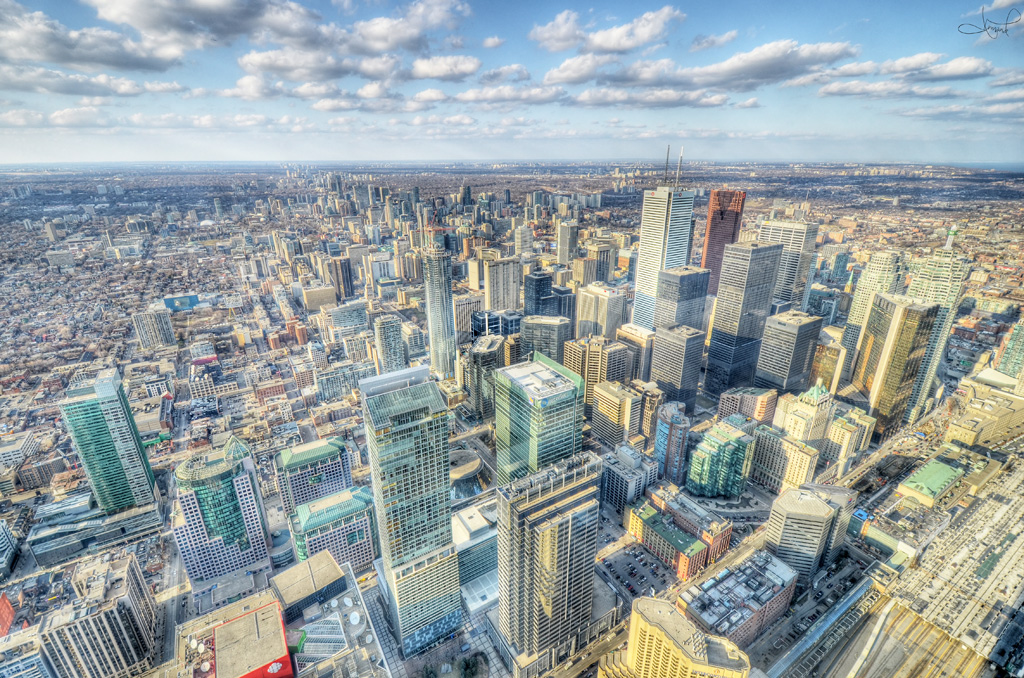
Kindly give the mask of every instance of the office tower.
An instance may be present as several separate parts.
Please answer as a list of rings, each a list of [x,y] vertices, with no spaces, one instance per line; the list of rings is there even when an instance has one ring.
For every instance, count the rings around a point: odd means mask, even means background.
[[[326,549],[337,563],[349,563],[357,573],[371,567],[374,559],[379,556],[379,551],[374,514],[372,490],[368,487],[353,487],[298,506],[289,516],[289,520],[296,562],[302,562]]]
[[[775,411],[778,395],[777,390],[751,387],[739,387],[723,392],[720,397],[716,420],[721,420],[733,414],[739,414],[756,420],[760,423],[772,423]]]
[[[551,293],[552,281],[550,272],[536,271],[524,276],[524,316],[552,315],[555,301]]]
[[[623,323],[626,305],[626,295],[624,291],[598,282],[582,288],[578,291],[576,336],[581,338],[588,336],[603,336],[613,340],[617,330]]]
[[[820,566],[827,567],[836,561],[844,543],[848,525],[851,517],[857,506],[858,492],[841,486],[808,483],[803,485],[800,489],[812,492],[819,498],[827,503],[834,512],[834,516],[822,554]]]
[[[456,342],[459,346],[473,341],[472,318],[474,312],[483,312],[484,294],[457,294],[452,297],[454,323],[456,336]]]
[[[771,425],[791,437],[822,451],[829,424],[835,412],[835,404],[832,394],[821,383],[817,383],[805,392],[798,395],[784,394],[778,398],[773,419]]]
[[[807,587],[819,569],[828,544],[836,511],[815,493],[809,490],[793,488],[783,492],[772,504],[765,540],[765,549],[798,572],[798,584]]]
[[[577,258],[572,261],[572,280],[577,283],[577,287],[583,287],[591,284],[599,280],[597,276],[598,264],[597,259],[589,257],[584,258]]]
[[[702,329],[706,296],[710,273],[705,269],[689,266],[681,266],[660,272],[654,316],[654,328],[683,325],[697,329]]]
[[[716,395],[730,388],[750,384],[756,364],[765,323],[770,311],[776,276],[783,249],[782,244],[766,244],[754,241],[727,245],[724,250],[722,269],[708,349],[707,368],[704,391]]]
[[[730,415],[712,426],[690,455],[689,468],[686,477],[686,488],[690,493],[700,496],[737,498],[745,491],[754,455],[755,440],[748,430],[750,426],[747,419],[741,415]]]
[[[520,306],[520,292],[522,285],[522,264],[518,258],[505,258],[493,260],[484,260],[483,265],[484,288],[485,298],[484,305],[486,310],[517,310]]]
[[[923,364],[931,334],[939,311],[939,304],[925,302],[904,296],[876,293],[867,316],[857,346],[858,354],[851,381],[854,387],[867,401],[870,415],[878,419],[874,437],[879,441],[886,439],[901,426],[912,395],[914,383]]]
[[[455,333],[451,284],[452,280],[451,255],[445,250],[432,243],[422,254],[424,274],[428,331],[430,347],[430,371],[441,379],[454,378],[456,355]]]
[[[570,340],[572,333],[569,319],[564,317],[535,315],[523,317],[520,326],[520,338],[522,355],[527,356],[534,352],[540,352],[555,362],[561,364],[564,356],[564,344]]]
[[[526,359],[526,357],[523,353],[519,334],[511,334],[504,337],[503,350],[504,354],[503,363],[504,366],[514,365]]]
[[[449,477],[449,411],[436,383],[426,381],[422,370],[412,368],[359,383],[364,395],[363,408],[369,459],[375,481],[372,485],[381,557],[379,569],[382,594],[385,598],[392,630],[404,657],[412,656],[454,631],[462,620],[457,555],[452,540]]]
[[[468,356],[466,381],[465,385],[468,395],[467,404],[480,418],[485,419],[494,416],[494,372],[503,366],[505,337],[501,335],[489,335],[478,338],[469,351]]]
[[[654,346],[655,332],[631,323],[619,326],[615,336],[617,341],[627,346],[631,354],[631,364],[628,379],[637,379],[646,382],[651,381],[651,364]]]
[[[808,382],[814,384],[820,379],[827,389],[834,393],[838,390],[847,351],[847,349],[841,344],[843,331],[841,327],[827,326],[820,331],[812,360],[811,370]]]
[[[498,488],[498,633],[511,661],[510,671],[514,678],[538,675],[553,667],[578,650],[578,636],[590,625],[599,527],[599,504],[602,463],[595,455],[585,453],[573,455],[528,476]]]
[[[667,402],[658,409],[655,433],[654,455],[659,465],[659,475],[678,486],[682,486],[685,481],[688,468],[687,457],[687,437],[690,427],[690,421],[685,415],[685,407],[679,402]]]
[[[197,596],[214,586],[211,581],[244,568],[253,571],[270,568],[268,545],[269,535],[259,488],[259,474],[249,449],[234,436],[222,449],[212,452],[195,454],[176,468],[174,473],[178,491],[171,527],[178,549],[192,585],[193,596]]]
[[[856,358],[857,346],[861,331],[871,307],[875,293],[893,294],[901,292],[904,272],[904,263],[900,253],[891,251],[873,253],[860,277],[855,289],[841,343],[847,349],[842,372],[842,379],[850,379]]]
[[[407,363],[405,355],[405,346],[402,340],[402,319],[392,314],[378,316],[374,321],[374,330],[377,359],[378,375],[403,369],[407,367]]]
[[[603,469],[601,484],[601,502],[612,507],[618,512],[628,514],[630,506],[643,499],[646,490],[658,481],[658,465],[655,459],[640,452],[627,442],[619,442],[614,448],[614,452],[602,455]]]
[[[710,194],[705,235],[700,267],[709,271],[707,294],[716,296],[720,278],[725,246],[736,243],[739,237],[746,194],[744,191],[712,190]]]
[[[64,421],[89,480],[98,506],[108,513],[154,502],[154,476],[146,455],[118,372],[114,368],[102,370],[94,376],[74,382],[66,388],[66,399],[59,404]]]
[[[750,474],[752,480],[771,492],[780,493],[813,480],[819,456],[819,450],[781,431],[766,425],[760,425],[754,431],[755,445]]]
[[[339,300],[346,300],[356,295],[354,286],[351,260],[347,257],[336,256],[328,258],[326,267],[329,280],[324,280],[324,282],[328,282],[334,287],[336,295]]]
[[[796,310],[791,310],[767,318],[754,378],[754,387],[773,388],[782,391],[802,390],[807,387],[822,319]]]
[[[669,329],[657,327],[653,347],[650,378],[663,392],[667,400],[683,402],[688,412],[695,412],[705,334],[699,330],[684,325]]]
[[[597,384],[607,381],[626,382],[629,374],[631,356],[627,347],[619,342],[611,341],[603,337],[587,337],[564,343],[563,351],[564,360],[563,365],[571,371],[583,378],[585,386],[584,400],[588,417],[593,400],[593,389]]]
[[[814,224],[774,220],[766,220],[761,226],[757,240],[764,243],[781,243],[784,247],[776,280],[773,298],[780,301],[789,302],[796,306],[802,306],[806,287],[811,282],[808,278],[814,259],[818,225]]]
[[[841,477],[850,471],[853,460],[868,449],[875,426],[876,420],[858,408],[851,408],[836,416],[830,423],[825,439],[822,444],[822,457],[829,462],[838,465],[837,476]]]
[[[132,314],[132,320],[136,335],[139,341],[140,348],[147,349],[163,346],[171,346],[177,343],[172,327],[170,313],[168,309],[161,309]]]
[[[277,486],[280,492],[284,513],[290,513],[299,505],[334,494],[352,486],[352,459],[344,440],[338,436],[314,441],[282,450],[274,455],[274,465]]]
[[[927,401],[935,394],[938,383],[938,371],[945,359],[946,347],[959,303],[963,286],[970,269],[970,263],[951,249],[952,234],[945,247],[934,252],[915,273],[908,289],[908,296],[938,305],[938,310],[921,368],[918,372],[910,402],[908,403],[905,419],[908,423],[914,423],[927,409]]]
[[[617,382],[602,382],[595,386],[593,392],[592,423],[595,436],[608,446],[613,447],[639,432],[641,417],[642,396],[630,387]]]
[[[641,395],[641,412],[640,433],[646,438],[646,449],[653,449],[655,431],[657,423],[657,411],[665,401],[664,392],[660,390],[655,382],[644,382],[638,379],[630,381],[630,386]]]
[[[494,429],[498,484],[504,484],[544,468],[581,450],[582,439],[584,383],[578,376],[541,354],[535,354],[533,360],[500,369],[495,372],[495,420]]]
[[[518,256],[531,253],[533,249],[533,231],[531,226],[527,225],[522,225],[515,229],[513,237],[514,239],[515,254]]]
[[[693,238],[693,219],[692,215],[695,193],[668,187],[658,187],[657,189],[644,191],[633,315],[632,323],[653,330],[660,271],[689,265]]]
[[[670,602],[655,598],[639,597],[633,600],[626,649],[612,652],[601,657],[598,664],[597,678],[749,678],[751,667],[749,659],[736,644],[723,637],[707,634],[702,631]]]
[[[557,244],[556,249],[557,259],[557,263],[563,265],[569,265],[577,256],[578,225],[574,224],[559,224],[557,227]]]
[[[595,277],[597,281],[609,282],[613,279],[616,265],[615,249],[613,245],[606,243],[591,243],[587,245],[587,258],[596,260]]]
[[[39,636],[47,658],[58,678],[126,678],[147,673],[154,665],[157,606],[134,554],[109,560],[99,556],[76,566],[72,580],[75,595],[74,600],[43,618],[39,626]]]
[[[575,331],[577,319],[576,306],[576,294],[570,287],[559,286],[553,285],[551,289],[554,300],[553,299],[552,315],[568,318],[570,322],[570,339],[574,339],[577,336]]]

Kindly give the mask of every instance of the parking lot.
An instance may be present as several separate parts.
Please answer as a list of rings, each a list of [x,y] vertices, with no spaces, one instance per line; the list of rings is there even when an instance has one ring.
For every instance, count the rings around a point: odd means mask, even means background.
[[[602,511],[601,528],[599,535],[599,568],[604,572],[606,580],[613,583],[622,598],[629,604],[635,596],[650,595],[662,592],[676,581],[672,568],[661,561],[627,533],[621,524],[622,517],[611,508]]]

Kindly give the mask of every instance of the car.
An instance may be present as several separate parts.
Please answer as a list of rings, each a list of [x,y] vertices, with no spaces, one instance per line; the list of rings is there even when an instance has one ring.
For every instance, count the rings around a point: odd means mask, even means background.
[[[829,583],[827,586],[828,589],[832,589],[834,585],[833,583]]]

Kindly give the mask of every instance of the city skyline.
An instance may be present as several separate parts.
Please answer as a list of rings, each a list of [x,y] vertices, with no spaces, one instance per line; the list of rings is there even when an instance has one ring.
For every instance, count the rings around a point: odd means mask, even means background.
[[[790,8],[770,14],[749,2],[732,3],[723,22],[721,9],[647,1],[626,11],[621,6],[530,3],[513,8],[454,0],[418,0],[384,6],[346,1],[219,0],[211,3],[8,2],[0,6],[0,132],[7,145],[6,162],[380,160],[656,159],[665,143],[685,144],[687,160],[1019,163],[1024,71],[1016,64],[1024,23],[1010,23],[1004,33],[964,34],[983,22],[978,4],[945,2],[922,16],[915,7],[862,5],[846,11]],[[985,22],[1012,21],[1013,3],[999,0],[986,7]]]

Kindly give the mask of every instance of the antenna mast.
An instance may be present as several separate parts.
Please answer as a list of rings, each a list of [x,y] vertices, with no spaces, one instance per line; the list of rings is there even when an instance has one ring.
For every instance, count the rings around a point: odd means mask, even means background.
[[[681,164],[683,157],[684,146],[681,146],[677,166],[675,177],[674,188],[679,189],[679,180],[681,168]]]
[[[667,146],[666,155],[665,166],[663,176],[663,180],[666,184],[668,179],[669,165],[670,150],[671,146],[669,145]]]

